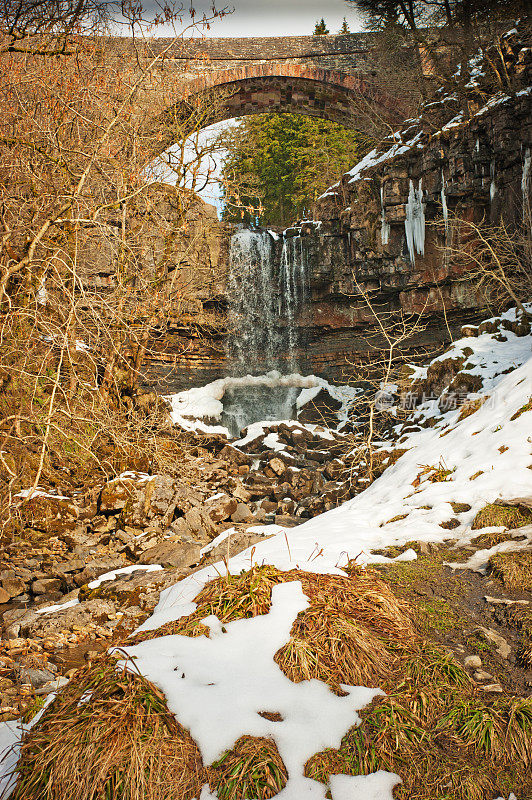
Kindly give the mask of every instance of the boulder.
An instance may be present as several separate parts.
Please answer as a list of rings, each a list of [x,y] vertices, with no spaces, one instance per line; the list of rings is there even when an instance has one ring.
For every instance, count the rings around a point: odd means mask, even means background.
[[[143,555],[143,560],[149,564],[159,564],[164,567],[171,567],[177,569],[184,569],[189,568],[198,563],[200,559],[200,546],[197,544],[166,541],[168,542],[162,542],[153,548],[147,551]]]
[[[189,534],[196,540],[205,542],[215,538],[218,532],[215,524],[209,515],[208,511],[204,508],[192,508],[186,513],[184,518]]]
[[[238,504],[238,499],[224,495],[208,503],[207,507],[209,516],[214,523],[222,522],[228,519],[236,511]]]
[[[62,587],[62,583],[60,579],[56,578],[46,578],[33,581],[31,588],[34,595],[50,594],[51,593],[60,592]]]
[[[244,503],[238,503],[237,508],[231,516],[231,521],[235,523],[241,523],[248,522],[253,520],[253,514],[249,506]]]
[[[6,571],[2,573],[1,582],[1,586],[8,598],[12,598],[22,594],[26,591],[26,585],[23,580],[12,571]]]

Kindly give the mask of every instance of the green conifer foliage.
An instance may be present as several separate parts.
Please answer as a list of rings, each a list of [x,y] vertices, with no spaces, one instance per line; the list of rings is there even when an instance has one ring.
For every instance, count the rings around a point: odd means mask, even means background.
[[[268,224],[288,225],[296,219],[312,214],[315,201],[325,190],[358,161],[365,151],[361,135],[355,131],[333,122],[297,114],[282,113],[250,116],[242,119],[239,125],[226,133],[221,141],[228,152],[223,170],[226,192],[225,219]]]

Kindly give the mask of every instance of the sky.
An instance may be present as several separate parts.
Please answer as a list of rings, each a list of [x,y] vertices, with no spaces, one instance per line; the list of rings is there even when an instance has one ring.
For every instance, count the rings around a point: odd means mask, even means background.
[[[338,33],[345,15],[351,32],[362,30],[362,25],[351,4],[345,0],[215,0],[217,9],[234,9],[233,13],[228,14],[212,23],[209,30],[204,30],[203,35],[211,37],[239,37],[311,35],[316,21],[323,17],[331,34]],[[200,18],[205,13],[210,16],[212,4],[211,0],[196,0],[193,4],[196,11],[196,18]],[[156,1],[143,3],[145,8],[158,6]],[[157,35],[171,35],[170,29],[161,29]],[[183,4],[188,8],[189,0],[184,0]]]

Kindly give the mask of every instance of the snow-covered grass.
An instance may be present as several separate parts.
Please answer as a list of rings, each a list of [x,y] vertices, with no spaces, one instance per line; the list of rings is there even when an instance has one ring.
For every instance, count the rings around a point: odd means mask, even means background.
[[[532,494],[532,411],[523,411],[532,396],[532,335],[519,337],[511,331],[502,329],[495,334],[486,333],[477,337],[464,337],[438,360],[466,355],[467,373],[477,375],[482,379],[483,387],[476,395],[487,399],[475,412],[461,419],[460,408],[441,413],[436,400],[429,400],[417,409],[418,418],[433,425],[403,436],[400,446],[407,451],[366,490],[348,502],[291,530],[284,530],[229,560],[227,567],[233,575],[254,565],[271,564],[282,570],[297,568],[310,572],[340,574],[352,559],[361,564],[382,563],[389,560],[373,551],[413,541],[441,542],[452,537],[462,546],[483,531],[470,529],[475,516],[488,502]],[[152,617],[141,626],[141,630],[155,630],[161,625],[191,613],[194,598],[206,583],[226,571],[222,563],[203,569],[164,591]],[[188,682],[176,679],[173,665],[182,663],[183,655],[170,648],[163,656],[158,646],[148,642],[134,649],[143,672],[164,689],[179,714],[178,699]],[[239,676],[244,695],[256,691],[257,670],[253,668]],[[249,719],[243,711],[232,729],[232,740],[250,731]],[[532,536],[523,540],[511,540],[495,547],[492,551],[529,547]],[[453,531],[441,526],[457,515],[460,523]],[[406,549],[400,558],[416,558],[414,550]],[[239,641],[239,648],[248,647],[250,635]],[[456,514],[452,504],[471,508]],[[515,318],[515,311],[502,315],[507,322]],[[227,653],[221,663],[229,666],[231,656]],[[181,644],[190,660],[189,645]],[[497,341],[494,336],[502,334],[507,341]],[[207,639],[202,646],[209,649],[213,644]],[[370,780],[363,789],[370,796]],[[193,662],[186,661],[185,675]]]

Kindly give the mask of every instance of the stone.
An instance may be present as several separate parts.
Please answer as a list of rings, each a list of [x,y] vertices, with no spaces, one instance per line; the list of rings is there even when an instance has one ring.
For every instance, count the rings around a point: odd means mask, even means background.
[[[502,693],[503,689],[500,683],[494,683],[492,684],[486,684],[479,687],[480,688],[485,692],[488,693]]]
[[[269,466],[273,473],[279,477],[283,476],[286,471],[286,465],[283,460],[278,457],[275,457],[269,460]]]
[[[277,510],[278,504],[275,502],[266,499],[262,499],[259,504],[259,507],[263,510],[268,514],[273,513]]]
[[[209,516],[214,523],[222,522],[228,519],[237,510],[238,502],[236,498],[225,495],[209,503],[207,506]]]
[[[34,580],[31,586],[33,594],[40,595],[60,591],[62,587],[61,580],[57,578],[47,578],[43,579]]]
[[[198,539],[203,541],[213,539],[217,534],[217,529],[213,521],[205,508],[191,508],[185,515],[184,519],[188,530],[190,534],[194,539]]]
[[[0,604],[4,604],[8,602],[10,600],[11,596],[4,588],[0,587]]]
[[[45,696],[57,691],[62,688],[66,686],[69,682],[68,678],[61,676],[55,679],[46,683],[35,691],[35,694],[39,696]]]
[[[164,567],[171,567],[177,569],[184,569],[189,568],[198,563],[200,559],[200,546],[197,544],[169,542],[163,542],[155,547],[147,551],[143,555],[143,560],[148,564],[159,564]]]
[[[55,679],[54,673],[46,669],[38,669],[27,667],[22,667],[18,673],[18,676],[20,683],[25,683],[30,685],[37,689],[43,686],[50,681]]]
[[[1,580],[1,587],[10,599],[24,593],[26,589],[26,585],[22,579],[13,572],[2,573],[4,574]]]
[[[475,669],[479,669],[482,665],[481,658],[477,655],[470,655],[465,658],[464,663],[467,668]]]
[[[232,493],[233,497],[240,501],[245,503],[249,502],[252,498],[252,493],[246,489],[240,481],[237,481],[236,485]],[[264,493],[269,493],[268,491]]]
[[[475,681],[482,681],[489,680],[493,678],[493,675],[483,670],[477,670],[476,672],[475,670],[473,677]]]
[[[231,516],[231,521],[235,523],[241,523],[248,522],[253,520],[253,514],[251,510],[247,504],[243,503],[238,503],[237,508]]]
[[[136,497],[137,494],[142,488],[147,481],[128,477],[114,479],[106,483],[102,489],[100,496],[100,512],[115,512],[123,510],[129,500]]]
[[[479,626],[478,629],[486,639],[494,644],[499,655],[503,658],[508,658],[511,652],[511,647],[505,639],[494,630]]]

